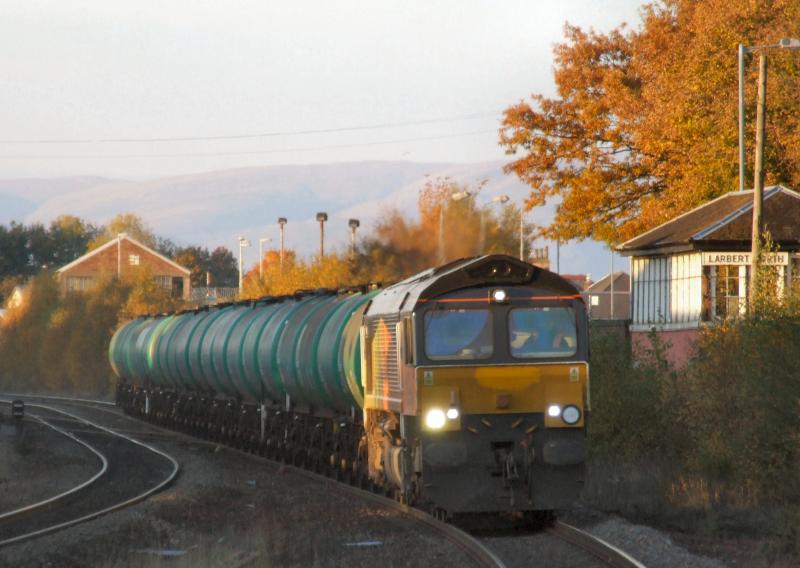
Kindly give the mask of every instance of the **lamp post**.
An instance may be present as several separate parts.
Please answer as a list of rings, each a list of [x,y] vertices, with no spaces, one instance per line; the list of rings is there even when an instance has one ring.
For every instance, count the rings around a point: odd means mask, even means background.
[[[445,256],[445,238],[444,234],[445,218],[445,211],[447,203],[446,199],[442,204],[440,211],[439,243],[439,264],[444,264],[446,260]],[[467,198],[471,196],[473,193],[467,190],[453,192],[449,197],[454,201],[459,201]]]
[[[485,253],[485,242],[486,238],[485,231],[485,208],[481,207],[480,212],[480,230],[478,248],[478,254],[481,255]],[[504,204],[510,200],[508,195],[503,194],[493,198],[489,204],[496,203]]]
[[[270,238],[259,238],[259,276],[260,280],[263,280],[263,244],[267,242],[271,242],[273,240]]]
[[[239,294],[241,297],[243,286],[244,264],[244,248],[251,246],[250,241],[246,239],[241,235],[238,240],[239,244]]]
[[[744,85],[745,55],[749,53],[759,52],[763,55],[766,50],[778,48],[783,49],[796,50],[800,49],[800,39],[792,38],[782,38],[777,44],[760,46],[745,46],[739,43],[738,50],[738,86],[739,90],[738,95],[738,121],[739,163],[739,190],[744,192],[745,164],[745,154],[744,133],[745,125],[744,108],[745,104],[744,97]]]
[[[350,253],[351,259],[355,259],[356,253],[356,230],[360,225],[360,221],[357,219],[349,219],[348,224],[351,230],[351,249]]]
[[[747,47],[739,43],[738,47],[739,107],[739,190],[744,192],[745,161],[744,138],[744,54],[749,53],[759,52],[759,72],[755,159],[754,172],[753,219],[751,241],[751,255],[749,297],[749,304],[752,311],[754,307],[754,302],[757,285],[757,268],[760,258],[764,174],[763,169],[763,157],[765,133],[766,91],[767,66],[766,51],[770,49],[779,49],[800,50],[800,39],[790,38],[782,38],[777,44]]]
[[[316,219],[320,225],[320,251],[319,256],[321,261],[324,256],[324,224],[328,219],[327,213],[323,212],[317,212]]]
[[[280,268],[282,272],[284,260],[284,227],[287,223],[287,219],[284,217],[279,217],[278,220],[280,236]]]

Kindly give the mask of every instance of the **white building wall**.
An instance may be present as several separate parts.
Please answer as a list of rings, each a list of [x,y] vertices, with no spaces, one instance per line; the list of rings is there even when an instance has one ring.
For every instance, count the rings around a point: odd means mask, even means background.
[[[703,300],[702,295],[702,260],[700,253],[692,253],[665,256],[643,257],[631,257],[632,296],[631,331],[645,331],[654,326],[665,329],[689,329],[698,327],[702,317]]]

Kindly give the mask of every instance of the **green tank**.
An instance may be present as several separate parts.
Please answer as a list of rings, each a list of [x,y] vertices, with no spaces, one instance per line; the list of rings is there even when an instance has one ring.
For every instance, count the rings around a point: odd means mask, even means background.
[[[264,299],[153,317],[143,317],[124,324],[113,336],[109,350],[110,361],[117,376],[124,382],[167,389],[213,393],[254,402],[290,403],[293,407],[320,414],[340,413],[363,407],[363,388],[361,382],[359,330],[363,313],[369,301],[378,292],[341,294],[321,293]]]

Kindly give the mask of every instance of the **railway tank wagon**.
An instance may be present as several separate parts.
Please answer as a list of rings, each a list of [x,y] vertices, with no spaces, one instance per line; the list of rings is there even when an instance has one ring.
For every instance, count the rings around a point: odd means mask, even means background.
[[[268,456],[352,480],[369,481],[402,500],[431,509],[441,516],[502,511],[547,511],[567,506],[582,490],[586,420],[589,409],[588,341],[585,305],[574,286],[557,275],[501,254],[461,260],[427,271],[382,290],[315,291],[138,319],[121,326],[110,343],[110,360],[119,378],[118,401],[127,411],[198,434],[263,452]]]

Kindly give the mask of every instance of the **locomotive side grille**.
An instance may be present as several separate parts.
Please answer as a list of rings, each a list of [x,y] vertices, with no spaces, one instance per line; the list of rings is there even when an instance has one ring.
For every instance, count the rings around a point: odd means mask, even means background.
[[[369,322],[368,326],[372,340],[371,344],[372,356],[372,375],[374,383],[374,392],[376,399],[382,401],[385,408],[392,409],[398,409],[402,398],[402,390],[398,365],[396,325],[399,320],[399,314],[386,314]]]

